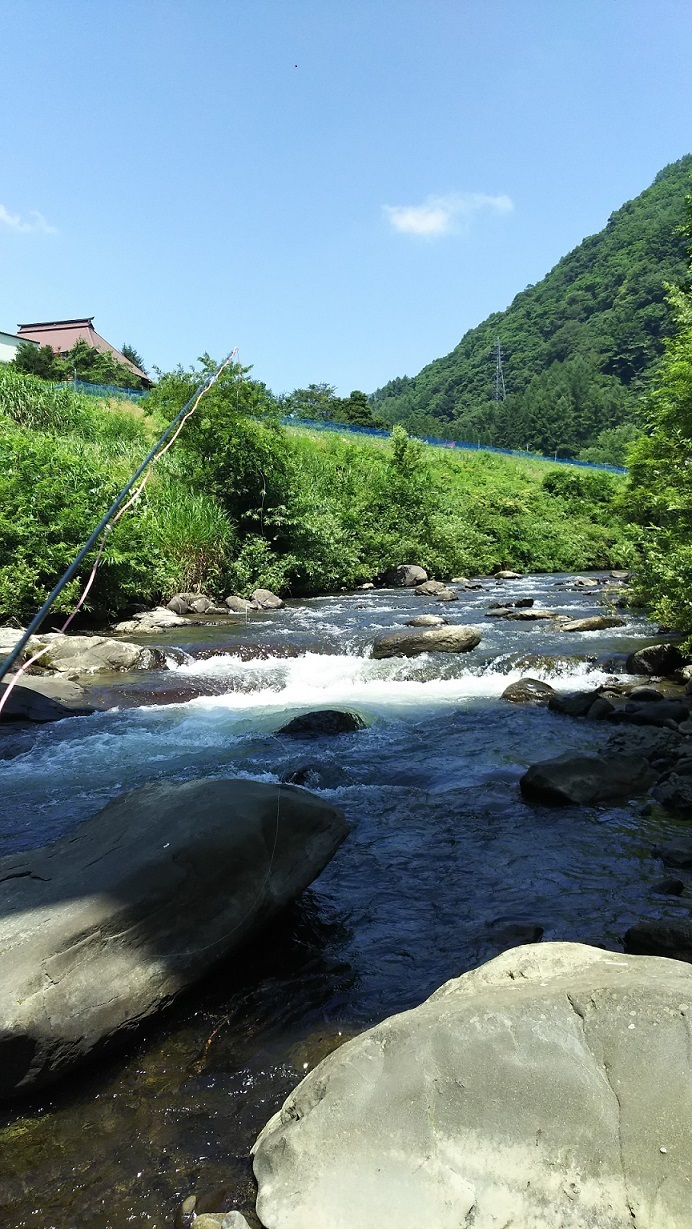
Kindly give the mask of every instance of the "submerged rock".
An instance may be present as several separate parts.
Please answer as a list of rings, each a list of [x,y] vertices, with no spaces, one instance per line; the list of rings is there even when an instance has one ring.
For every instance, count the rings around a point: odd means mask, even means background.
[[[670,877],[658,880],[652,886],[652,891],[659,894],[680,896],[683,893],[685,886],[684,882],[677,878]]]
[[[388,587],[400,587],[413,588],[427,581],[428,575],[424,568],[414,565],[406,565],[402,564],[386,572],[384,579],[384,584]]]
[[[572,943],[540,943],[519,947],[446,984],[418,1008],[390,1017],[332,1053],[306,1076],[261,1133],[253,1149],[258,1188],[257,1213],[263,1224],[279,1229],[455,1229],[473,1223],[474,1229],[627,1229],[635,1223],[645,1229],[682,1229],[689,1221],[689,1157],[692,1146],[692,1071],[688,1035],[688,1008],[692,1001],[692,971],[680,962],[620,954]]]
[[[475,627],[453,624],[447,626],[420,630],[416,628],[388,633],[380,637],[374,642],[372,656],[377,659],[398,656],[413,656],[426,652],[469,652],[481,642],[481,634]]]
[[[424,614],[407,621],[406,626],[415,627],[435,627],[444,625],[447,621],[441,616],[430,614]]]
[[[560,630],[567,632],[582,632],[600,630],[617,627],[625,626],[625,620],[614,616],[596,615],[580,619],[567,621],[562,623]]]
[[[313,737],[326,735],[331,736],[357,731],[366,728],[366,724],[358,714],[349,711],[325,709],[299,715],[280,728],[276,733],[296,737]]]
[[[248,939],[319,874],[348,833],[343,813],[325,801],[301,789],[242,780],[205,779],[178,784],[159,782],[120,796],[72,833],[48,847],[0,858],[0,1094],[6,1096],[39,1088],[110,1039],[132,1029]]]
[[[692,838],[679,838],[678,840],[667,842],[654,847],[653,852],[667,866],[680,869],[692,869]]]
[[[536,705],[545,704],[556,694],[553,688],[547,683],[531,678],[523,678],[509,685],[502,694],[501,698],[510,702]]]
[[[532,765],[519,781],[522,794],[527,801],[550,805],[593,805],[634,797],[648,790],[656,779],[656,774],[647,761],[635,756],[614,754],[607,757],[597,755],[569,753]]]

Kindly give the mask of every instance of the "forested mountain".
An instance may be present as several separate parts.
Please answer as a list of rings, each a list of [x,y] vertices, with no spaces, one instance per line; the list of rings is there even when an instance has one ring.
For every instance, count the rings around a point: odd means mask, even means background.
[[[692,154],[662,169],[650,187],[612,214],[603,231],[587,238],[555,266],[542,281],[521,291],[505,311],[492,314],[479,326],[467,332],[452,352],[428,365],[416,376],[394,379],[370,397],[374,414],[387,423],[402,422],[415,434],[441,434],[453,438],[574,455],[589,448],[607,451],[635,433],[641,397],[673,326],[664,284],[679,281],[685,274],[685,240],[680,230],[685,216],[685,198],[692,190]],[[495,348],[500,338],[507,395],[505,401],[494,401]]]

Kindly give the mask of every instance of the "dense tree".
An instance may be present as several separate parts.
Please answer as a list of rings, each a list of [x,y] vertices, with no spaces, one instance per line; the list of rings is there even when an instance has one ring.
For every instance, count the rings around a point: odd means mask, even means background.
[[[146,373],[142,357],[136,349],[128,343],[124,343],[121,349],[121,354],[142,371]]]
[[[692,644],[692,291],[688,278],[683,288],[671,288],[669,298],[678,332],[668,343],[665,356],[647,403],[646,433],[631,448],[629,482],[625,505],[635,525],[635,536],[639,557],[637,583],[640,594],[660,620],[679,629]],[[688,242],[692,243],[692,202],[690,198],[687,223],[684,229]]]

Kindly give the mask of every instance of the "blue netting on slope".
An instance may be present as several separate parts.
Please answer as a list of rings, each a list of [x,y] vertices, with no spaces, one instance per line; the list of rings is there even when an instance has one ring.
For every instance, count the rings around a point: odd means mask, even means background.
[[[88,383],[80,380],[74,380],[69,382],[69,386],[79,392],[100,397],[119,397],[131,400],[138,400],[146,395],[146,390],[137,390],[115,386]]]
[[[537,453],[503,448],[482,444],[446,440],[436,437],[415,437],[432,446],[454,449],[489,452],[524,459],[574,466],[588,469],[601,470],[624,475],[627,469],[611,465],[545,455]],[[301,419],[291,416],[286,416],[281,420],[285,425],[315,430],[323,430],[364,435],[386,439],[390,438],[390,432],[386,430],[324,420]]]

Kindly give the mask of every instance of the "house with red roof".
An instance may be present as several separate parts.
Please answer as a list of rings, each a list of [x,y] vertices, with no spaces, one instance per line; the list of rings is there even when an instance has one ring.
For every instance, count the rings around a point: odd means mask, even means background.
[[[108,353],[118,362],[130,370],[142,381],[145,388],[151,387],[152,382],[145,372],[140,369],[98,333],[93,326],[94,317],[31,323],[18,325],[17,338],[21,341],[35,342],[42,346],[51,346],[55,353],[63,355],[70,351],[77,341],[82,340],[101,353]]]

